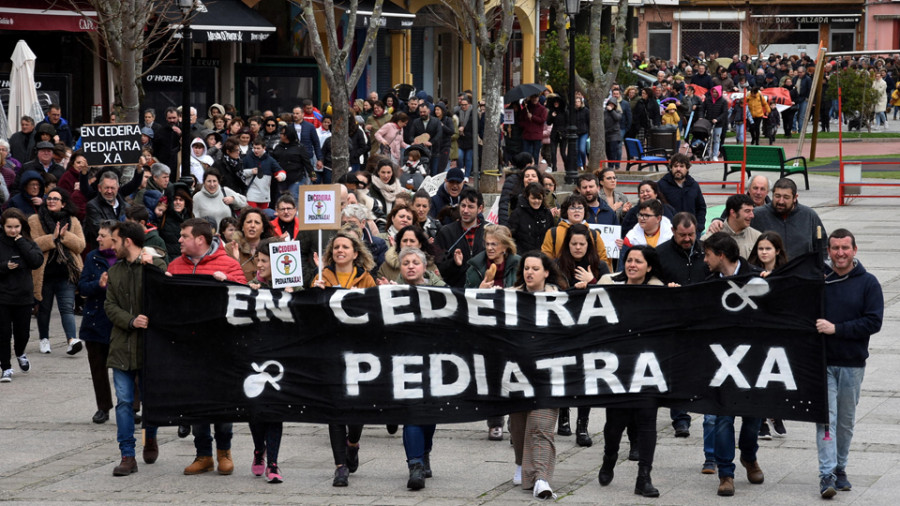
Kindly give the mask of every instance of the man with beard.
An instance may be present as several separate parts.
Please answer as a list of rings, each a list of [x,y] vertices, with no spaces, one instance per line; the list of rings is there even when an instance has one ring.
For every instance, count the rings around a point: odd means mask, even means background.
[[[685,286],[703,281],[709,275],[709,271],[704,261],[704,251],[702,245],[697,239],[697,224],[696,219],[691,213],[679,212],[671,219],[673,235],[672,239],[663,243],[657,247],[662,273],[661,277],[665,282]],[[671,408],[670,415],[675,433],[675,437],[684,438],[689,437],[691,418],[685,410]],[[714,461],[714,429],[715,417],[710,415],[705,415],[703,427],[704,451],[708,462]]]
[[[484,250],[484,233],[483,224],[479,219],[484,203],[482,195],[474,189],[466,188],[459,193],[459,219],[441,228],[436,238],[436,244],[440,252],[438,263],[438,267],[442,277],[448,286],[462,288],[465,284],[465,280],[467,261]]]
[[[702,233],[706,219],[706,203],[699,185],[689,174],[691,163],[687,155],[676,153],[670,160],[669,172],[658,182],[660,191],[666,198],[669,204],[675,208],[676,212],[688,212],[696,217],[698,224],[698,233]]]
[[[422,144],[431,149],[433,145],[438,145],[441,143],[442,127],[440,120],[431,117],[430,108],[423,103],[418,106],[418,118],[412,121],[408,129],[404,129],[404,141],[408,144],[414,144],[415,139],[424,133],[429,134],[429,140],[423,142]]]
[[[578,193],[584,197],[587,202],[587,206],[585,215],[585,219],[589,225],[619,225],[618,219],[615,212],[608,204],[605,199],[599,199],[599,187],[596,176],[590,173],[584,173],[578,176],[577,185]]]
[[[112,240],[118,261],[109,268],[107,289],[104,309],[112,325],[107,366],[113,370],[114,387],[117,399],[116,414],[117,438],[121,454],[121,463],[113,469],[113,476],[126,476],[138,471],[135,457],[134,416],[133,407],[136,379],[143,389],[143,333],[150,323],[142,310],[144,264],[151,264],[163,272],[167,266],[161,258],[148,254],[142,255],[145,234],[143,228],[135,223],[116,223],[112,225]],[[158,459],[157,427],[146,425],[143,452],[144,463],[151,464]]]
[[[177,167],[178,153],[180,149],[181,139],[181,129],[179,125],[177,108],[173,107],[169,107],[166,111],[166,122],[155,134],[153,141],[153,153],[157,160],[169,167]]]
[[[754,217],[751,223],[752,227],[757,230],[777,232],[783,238],[786,254],[790,260],[809,252],[817,252],[822,255],[826,255],[826,232],[821,220],[815,211],[808,207],[798,203],[797,186],[790,178],[780,178],[773,186],[772,203],[754,208]]]

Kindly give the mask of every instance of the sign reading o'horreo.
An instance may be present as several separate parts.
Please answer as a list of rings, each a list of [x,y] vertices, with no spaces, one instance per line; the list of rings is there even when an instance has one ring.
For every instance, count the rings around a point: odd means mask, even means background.
[[[126,165],[138,163],[141,155],[141,135],[140,126],[136,123],[116,124],[86,124],[81,127],[82,143],[82,149],[90,166]]]

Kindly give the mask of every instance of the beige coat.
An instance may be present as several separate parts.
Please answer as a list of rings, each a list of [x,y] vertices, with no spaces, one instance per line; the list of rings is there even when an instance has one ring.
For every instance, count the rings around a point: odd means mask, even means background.
[[[31,237],[42,251],[44,258],[44,262],[39,268],[32,271],[34,287],[34,295],[36,300],[42,300],[42,286],[45,266],[51,250],[56,249],[52,233],[46,234],[42,228],[38,214],[33,214],[27,219],[31,232]],[[62,243],[70,252],[79,271],[83,268],[83,264],[81,254],[86,245],[82,227],[78,219],[73,216],[71,220],[71,226],[62,239]]]

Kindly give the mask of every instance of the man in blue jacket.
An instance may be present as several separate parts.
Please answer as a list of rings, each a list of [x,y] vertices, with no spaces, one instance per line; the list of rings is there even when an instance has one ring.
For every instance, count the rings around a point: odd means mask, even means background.
[[[825,303],[824,318],[816,320],[816,330],[825,335],[826,351],[826,373],[828,390],[829,424],[818,424],[816,437],[819,465],[820,493],[823,498],[834,497],[836,490],[849,491],[852,487],[845,473],[855,421],[855,410],[859,400],[870,336],[880,331],[883,319],[884,305],[882,289],[876,277],[868,272],[856,258],[857,248],[854,235],[846,229],[836,229],[829,235],[827,252],[830,262],[825,267]]]

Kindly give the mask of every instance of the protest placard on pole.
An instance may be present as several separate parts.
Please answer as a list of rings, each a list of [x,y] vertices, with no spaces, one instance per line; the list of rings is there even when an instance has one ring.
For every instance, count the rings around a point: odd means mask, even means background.
[[[622,238],[620,225],[604,225],[590,224],[589,226],[591,229],[599,231],[600,234],[605,246],[608,258],[619,258],[620,248],[616,245],[615,241]]]
[[[273,288],[282,288],[296,286],[303,286],[303,274],[301,266],[301,249],[299,241],[288,241],[286,242],[273,243],[269,245],[269,251],[272,285]]]
[[[320,279],[322,274],[322,230],[328,229],[335,230],[341,228],[341,208],[340,204],[341,185],[315,185],[299,186],[299,199],[298,208],[299,230],[318,230],[318,272]]]
[[[140,126],[136,123],[116,124],[86,124],[81,127],[82,143],[82,149],[89,165],[94,166],[127,165],[138,163],[141,155],[141,135]]]

